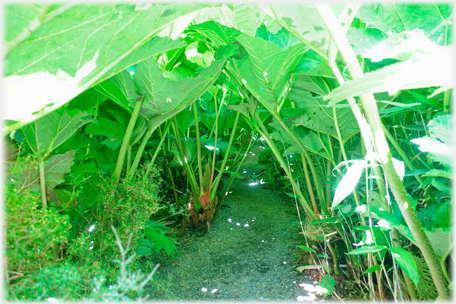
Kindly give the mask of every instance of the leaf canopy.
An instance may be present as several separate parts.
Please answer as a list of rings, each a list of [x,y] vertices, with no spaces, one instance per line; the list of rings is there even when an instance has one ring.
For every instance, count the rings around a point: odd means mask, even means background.
[[[236,39],[246,50],[249,55],[247,60],[242,63],[236,62],[237,68],[244,84],[253,95],[265,106],[273,109],[281,99],[283,95],[289,87],[287,84],[290,78],[290,73],[293,71],[306,49],[305,45],[300,43],[291,47],[284,51],[278,46],[272,43],[259,38],[251,37],[247,35],[241,35]]]
[[[78,130],[82,126],[92,121],[88,116],[90,115],[86,112],[81,112],[77,110],[71,111],[54,111],[47,116],[27,125],[21,130],[29,146],[35,154],[45,157],[62,144]]]

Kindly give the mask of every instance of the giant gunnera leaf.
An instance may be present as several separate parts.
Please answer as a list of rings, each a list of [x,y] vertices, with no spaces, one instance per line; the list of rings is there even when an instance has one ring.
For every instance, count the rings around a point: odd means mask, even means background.
[[[206,4],[168,3],[145,4],[141,3],[105,3],[101,4],[81,3],[57,7],[46,5],[31,5],[9,4],[6,13],[6,35],[8,52],[5,59],[5,76],[7,107],[3,117],[16,122],[3,129],[5,134],[41,117],[61,106],[79,94],[100,82],[137,63],[165,51],[186,46],[181,40],[175,40]]]
[[[284,51],[277,45],[268,41],[243,34],[237,37],[237,41],[245,48],[249,55],[248,59],[242,63],[236,62],[237,68],[243,83],[248,89],[264,106],[274,109],[285,93],[289,88],[290,73],[292,72],[303,55],[308,48],[302,43],[289,47]]]

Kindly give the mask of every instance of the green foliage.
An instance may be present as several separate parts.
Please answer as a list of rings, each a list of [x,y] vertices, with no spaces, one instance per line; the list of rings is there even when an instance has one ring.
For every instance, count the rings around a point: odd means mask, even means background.
[[[18,192],[13,185],[4,188],[6,212],[5,211],[6,227],[6,252],[8,259],[7,266],[8,276],[10,279],[17,278],[53,264],[58,258],[60,254],[59,251],[63,244],[68,239],[68,232],[71,228],[68,217],[64,215],[60,215],[57,210],[51,207],[45,210],[39,208],[40,204],[37,200],[37,196],[26,191]]]
[[[417,291],[417,294],[420,300],[435,300],[438,296],[436,288],[434,284],[428,267],[426,263],[422,257],[413,256],[417,267],[419,279],[419,284],[414,286]]]
[[[49,192],[58,185],[65,181],[64,175],[70,171],[70,167],[74,164],[73,159],[75,152],[74,150],[62,154],[52,155],[46,158],[44,163],[45,183],[47,192]],[[20,160],[18,162],[11,164],[10,170],[14,172],[10,177],[14,179],[16,188],[20,191],[26,189],[29,191],[40,192],[40,183],[38,167],[36,161]],[[25,166],[25,171],[18,168]],[[20,162],[24,162],[23,165],[19,164]]]
[[[402,248],[394,247],[393,246],[390,250],[393,257],[400,267],[410,278],[417,286],[419,283],[419,278],[418,271],[415,260],[413,258],[412,254],[408,251]]]
[[[144,234],[144,238],[140,242],[137,252],[139,256],[148,255],[152,254],[153,250],[157,254],[159,254],[163,248],[168,256],[175,258],[175,255],[181,256],[176,246],[175,241],[171,238],[166,236],[168,229],[164,225],[159,223],[155,223],[151,220],[146,222],[145,227]]]
[[[45,157],[51,152],[61,145],[80,128],[91,121],[87,112],[81,112],[76,109],[72,111],[55,111],[40,119],[24,127],[21,131],[30,147],[35,154]]]
[[[100,193],[98,197],[94,208],[91,212],[93,215],[89,222],[81,227],[80,235],[74,242],[70,250],[72,257],[84,264],[93,263],[97,261],[101,263],[106,263],[111,260],[116,251],[115,238],[111,232],[111,224],[115,227],[119,234],[121,240],[125,242],[129,235],[132,234],[131,244],[132,250],[136,250],[144,236],[144,231],[146,223],[151,216],[159,211],[164,206],[160,204],[160,187],[161,183],[158,170],[149,163],[148,165],[139,169],[134,177],[128,181],[124,179],[118,184],[113,186],[110,180],[101,174],[97,187]]]
[[[425,233],[440,262],[445,262],[452,249],[452,125],[449,57],[452,38],[453,5],[445,3],[364,4],[359,7],[344,3],[330,5],[338,24],[344,26],[338,38],[320,7],[296,3],[208,5],[204,4],[64,4],[42,5],[10,4],[6,6],[5,66],[8,106],[4,134],[16,133],[5,144],[7,176],[7,252],[11,299],[114,300],[133,300],[142,294],[139,273],[125,269],[141,267],[125,254],[130,250],[141,256],[164,252],[174,258],[179,252],[168,228],[160,222],[166,201],[188,202],[188,179],[196,192],[195,160],[204,160],[213,153],[204,146],[215,146],[213,134],[217,132],[217,161],[229,156],[227,138],[231,134],[239,142],[257,126],[259,117],[278,148],[265,147],[259,158],[266,169],[261,173],[268,186],[282,184],[286,174],[275,160],[285,157],[289,166],[289,182],[296,180],[301,200],[311,200],[316,213],[325,218],[305,226],[305,237],[314,244],[299,247],[326,259],[328,246],[333,256],[356,267],[360,289],[368,285],[366,275],[393,261],[417,284],[419,299],[435,299],[437,295],[428,265],[416,257],[426,256],[414,236]],[[363,114],[379,114],[391,147],[385,147],[401,180],[381,180],[391,168],[371,163],[369,156],[376,156],[384,136],[371,119],[358,121],[343,100],[352,97],[366,105],[361,95],[373,92],[377,105]],[[175,151],[173,137],[153,131],[176,114],[184,148]],[[164,187],[148,158],[160,155],[178,156],[161,164],[167,173],[175,171],[175,183],[168,180]],[[393,184],[408,196],[411,206],[404,206],[386,193]],[[46,188],[49,210],[40,209],[33,192],[39,192],[43,184]],[[367,269],[357,259],[369,253],[377,257],[379,264]],[[121,252],[121,276],[112,272],[117,241]],[[126,129],[139,98],[142,104],[135,128]],[[322,243],[335,226],[343,229],[344,238]],[[325,275],[319,285],[332,294],[335,278]],[[57,264],[57,246],[67,249],[66,263]],[[108,179],[116,167],[117,182],[125,170],[129,178],[116,183]],[[238,130],[233,130],[235,119],[234,110],[243,114]],[[374,142],[374,155],[367,155],[363,142]],[[201,191],[208,190],[209,166],[203,178]],[[388,233],[393,228],[400,232],[399,240],[391,240]],[[410,221],[415,209],[423,230]],[[196,106],[199,131],[194,130],[195,116],[189,105]],[[355,163],[343,174],[339,169],[346,161]],[[357,55],[357,62],[349,64],[347,53]],[[41,182],[37,164],[44,168],[45,180]],[[361,73],[354,73],[352,65],[360,62]],[[347,51],[338,41],[348,39]],[[176,213],[171,204],[165,216]],[[351,251],[351,243],[365,246]],[[392,241],[409,249],[390,246]],[[242,144],[234,161],[242,156]],[[302,152],[309,164],[301,164]],[[390,272],[386,274],[394,281],[397,277]],[[116,240],[110,226],[117,228]],[[171,194],[171,184],[179,189]],[[310,178],[303,171],[309,168]],[[120,244],[127,242],[126,251]]]
[[[448,22],[452,14],[452,5],[448,3],[370,3],[362,5],[357,15],[362,21],[369,24],[369,28],[376,28],[386,33],[390,32],[395,33],[399,33],[406,30],[411,30],[415,28],[419,28],[425,32],[431,39],[441,45],[446,45],[451,44],[451,38],[452,27],[438,26],[443,22]]]
[[[331,294],[335,286],[336,282],[335,278],[329,275],[324,275],[322,280],[320,280],[317,285],[324,288],[328,291],[321,294],[324,296],[326,296]]]
[[[437,117],[430,121],[428,125],[430,136],[410,140],[414,143],[420,145],[420,150],[424,152],[429,152],[431,158],[435,161],[442,163],[447,168],[451,169],[453,162],[453,117],[450,115],[443,115]]]
[[[114,269],[105,269],[94,266],[90,268],[73,265],[68,263],[44,268],[22,280],[20,283],[13,286],[7,286],[7,294],[6,298],[9,300],[32,301],[49,301],[53,300],[62,301],[74,301],[78,300],[91,301],[132,301],[143,300],[144,288],[150,281],[160,264],[155,265],[154,269],[146,276],[139,270],[134,270],[134,262],[135,255],[127,256],[131,239],[130,238],[124,248],[115,234],[117,244],[120,250],[120,259],[113,261],[118,264],[118,272]]]
[[[356,186],[366,165],[365,161],[354,161],[353,160],[354,164],[348,168],[347,172],[342,179],[337,187],[336,191],[332,205],[332,208],[336,207],[339,204],[351,193]]]
[[[43,268],[29,276],[19,284],[13,287],[9,287],[7,299],[10,300],[15,300],[28,301],[32,300],[37,301],[44,301],[52,298],[67,301],[79,300],[83,289],[80,283],[82,278],[76,267],[65,263],[64,265],[55,267],[53,266]]]

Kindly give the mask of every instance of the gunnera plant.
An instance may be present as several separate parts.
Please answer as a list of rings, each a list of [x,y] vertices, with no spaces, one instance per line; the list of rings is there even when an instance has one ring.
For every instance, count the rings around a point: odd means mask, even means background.
[[[138,169],[135,175],[129,180],[125,179],[121,179],[119,183],[113,183],[113,181],[105,176],[101,175],[98,187],[101,193],[97,201],[96,206],[92,212],[93,216],[90,222],[80,233],[79,237],[74,240],[70,250],[70,254],[73,258],[81,263],[99,264],[110,263],[117,251],[116,240],[112,232],[111,226],[115,227],[121,241],[125,243],[131,234],[131,250],[136,251],[140,242],[144,237],[144,229],[146,223],[152,215],[156,213],[165,206],[161,204],[160,189],[161,179],[159,175],[159,170],[154,167],[150,162],[143,167]]]

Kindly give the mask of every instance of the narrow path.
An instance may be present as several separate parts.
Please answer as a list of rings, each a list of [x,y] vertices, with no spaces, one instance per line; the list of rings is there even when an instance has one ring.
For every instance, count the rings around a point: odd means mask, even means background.
[[[208,234],[196,235],[188,234],[179,240],[181,257],[174,259],[164,256],[153,258],[154,262],[161,264],[155,276],[163,282],[162,287],[167,288],[168,295],[162,290],[149,291],[156,300],[184,300],[188,301],[201,300],[279,300],[296,301],[298,296],[308,295],[299,284],[310,280],[296,270],[295,257],[296,246],[302,243],[302,236],[298,235],[299,225],[292,225],[298,218],[294,202],[284,194],[271,190],[263,189],[261,185],[250,185],[247,181],[235,180],[222,208],[218,213]],[[261,146],[256,146],[246,160],[241,170],[250,175],[261,171],[262,165],[257,163],[258,155],[261,151]]]

